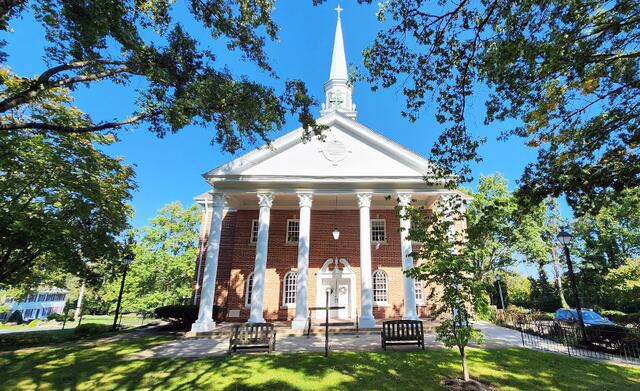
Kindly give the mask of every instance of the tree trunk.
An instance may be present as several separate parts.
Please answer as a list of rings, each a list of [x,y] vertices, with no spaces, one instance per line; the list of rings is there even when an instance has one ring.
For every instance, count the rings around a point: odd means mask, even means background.
[[[465,381],[469,381],[470,379],[468,367],[467,363],[465,350],[463,346],[460,350],[459,348],[462,361],[463,376],[463,380]]]
[[[83,280],[81,284],[79,295],[77,302],[77,305],[75,310],[74,319],[79,320],[82,309],[83,300],[85,291],[85,281]]]
[[[561,307],[568,309],[569,307],[564,294],[562,283],[562,276],[560,262],[557,255],[555,247],[551,247],[551,254],[553,261],[553,265],[555,277],[556,286],[558,293],[560,299]]]

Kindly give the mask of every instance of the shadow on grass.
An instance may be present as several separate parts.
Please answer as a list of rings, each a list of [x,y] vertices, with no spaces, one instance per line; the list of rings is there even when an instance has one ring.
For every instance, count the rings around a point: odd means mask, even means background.
[[[25,350],[0,355],[0,371],[5,379],[0,387],[4,389],[42,388],[55,389],[124,389],[153,388],[177,390],[206,389],[237,390],[270,389],[287,390],[318,389],[343,389],[352,390],[375,389],[416,389],[423,390],[440,389],[439,384],[443,378],[459,376],[459,359],[454,351],[439,349],[420,351],[374,352],[366,353],[332,353],[328,359],[319,353],[260,355],[235,355],[231,357],[188,359],[132,359],[129,355],[160,345],[168,340],[162,337],[144,337],[104,343],[86,342],[34,351]],[[615,390],[636,389],[640,384],[640,369],[624,367],[522,349],[473,349],[469,355],[471,374],[488,381],[497,387],[506,389]]]

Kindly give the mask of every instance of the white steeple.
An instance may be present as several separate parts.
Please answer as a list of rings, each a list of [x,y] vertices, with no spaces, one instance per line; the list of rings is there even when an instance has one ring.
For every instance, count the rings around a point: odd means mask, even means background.
[[[348,83],[348,75],[346,58],[344,46],[341,22],[341,13],[343,10],[338,3],[338,7],[334,9],[338,14],[336,29],[335,33],[331,67],[329,79],[324,85],[324,89],[326,97],[326,102],[322,105],[321,116],[325,115],[333,111],[338,111],[350,118],[355,119],[356,115],[355,105],[352,100],[352,87]]]

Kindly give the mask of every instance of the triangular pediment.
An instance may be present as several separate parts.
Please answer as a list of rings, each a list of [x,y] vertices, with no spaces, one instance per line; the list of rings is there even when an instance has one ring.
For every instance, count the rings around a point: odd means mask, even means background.
[[[324,142],[316,138],[302,143],[302,128],[297,129],[275,140],[270,147],[266,146],[254,150],[236,159],[205,174],[208,179],[227,177],[352,177],[397,177],[420,177],[427,173],[430,162],[421,156],[405,148],[391,140],[357,122],[336,113],[319,118],[318,122],[329,127],[325,132],[326,137]]]

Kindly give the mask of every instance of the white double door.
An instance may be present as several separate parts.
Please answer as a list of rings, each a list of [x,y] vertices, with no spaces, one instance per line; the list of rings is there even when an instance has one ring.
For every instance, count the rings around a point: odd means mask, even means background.
[[[345,308],[334,310],[330,310],[329,315],[331,319],[349,319],[351,305],[350,301],[351,295],[350,279],[337,277],[333,277],[329,278],[322,278],[321,283],[322,287],[323,297],[321,302],[323,306],[332,306],[343,307]],[[316,315],[323,318],[326,314],[322,311]],[[327,298],[326,292],[329,291],[329,303],[326,302]]]

